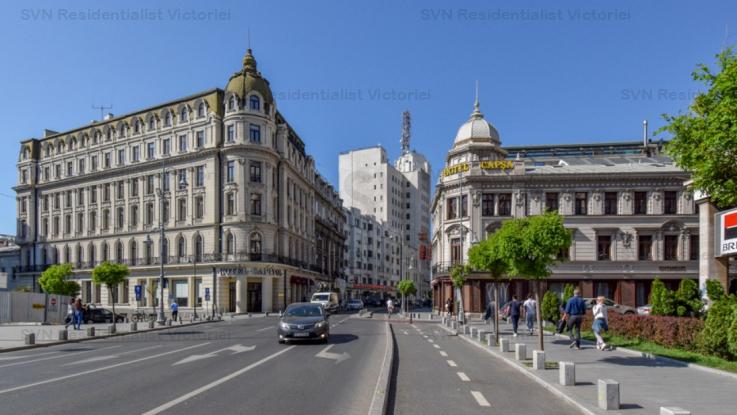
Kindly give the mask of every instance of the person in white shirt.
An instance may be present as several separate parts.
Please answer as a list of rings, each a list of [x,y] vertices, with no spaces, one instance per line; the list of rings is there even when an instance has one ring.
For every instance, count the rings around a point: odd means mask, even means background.
[[[65,329],[67,329],[69,325],[73,324],[74,316],[74,305],[75,301],[72,297],[69,301],[68,305],[67,314],[65,318]]]
[[[597,301],[592,310],[594,321],[592,325],[592,329],[597,340],[597,349],[602,350],[607,350],[608,347],[605,342],[601,334],[602,331],[608,331],[608,318],[607,307],[604,302],[606,297],[600,296],[597,297]]]
[[[523,304],[525,311],[525,317],[527,326],[529,333],[529,335],[533,335],[533,331],[535,323],[536,317],[536,302],[532,294],[529,294],[527,300]]]
[[[394,304],[392,300],[390,299],[388,299],[386,303],[387,307],[388,315],[389,313],[390,317],[394,310]]]

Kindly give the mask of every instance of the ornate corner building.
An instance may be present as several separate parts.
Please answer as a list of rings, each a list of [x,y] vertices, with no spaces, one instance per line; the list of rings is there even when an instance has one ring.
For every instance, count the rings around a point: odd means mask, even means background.
[[[573,242],[568,252],[561,252],[562,261],[553,267],[553,273],[543,284],[542,290],[561,292],[567,283],[581,286],[584,298],[602,295],[624,305],[639,306],[647,303],[652,281],[657,277],[673,289],[683,277],[698,280],[699,224],[692,193],[683,186],[689,175],[677,167],[663,152],[663,143],[644,141],[524,147],[502,147],[498,131],[484,119],[477,100],[469,120],[459,128],[438,181],[432,204],[432,254],[434,307],[442,310],[445,301],[453,292],[448,270],[456,263],[466,263],[469,247],[494,232],[504,220],[556,211],[564,217],[564,225],[573,232]],[[473,273],[463,287],[464,309],[473,313],[483,312],[492,297],[491,285],[484,273]],[[511,279],[501,292],[501,302],[515,294],[522,296],[532,291],[525,279]]]
[[[278,111],[268,80],[260,74],[250,48],[243,59],[243,68],[230,77],[225,89],[213,89],[121,116],[108,116],[103,120],[66,132],[46,131],[44,138],[22,140],[18,165],[17,204],[17,243],[21,249],[21,263],[17,270],[18,285],[37,286],[37,276],[52,263],[72,263],[84,302],[111,304],[107,290],[91,282],[91,269],[105,260],[129,265],[131,276],[118,290],[116,302],[146,308],[158,303],[158,282],[162,264],[166,278],[164,296],[184,307],[214,307],[227,312],[256,312],[280,310],[286,302],[299,301],[318,288],[327,289],[341,285],[345,218],[338,193],[320,175],[301,138]],[[136,285],[142,295],[136,300]]]

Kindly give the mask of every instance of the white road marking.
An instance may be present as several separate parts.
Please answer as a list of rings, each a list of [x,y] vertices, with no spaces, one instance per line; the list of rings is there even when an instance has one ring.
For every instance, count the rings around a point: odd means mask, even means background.
[[[457,374],[461,380],[465,382],[469,382],[470,380],[467,375],[463,372],[457,372]]]
[[[428,339],[428,342],[432,344],[435,342],[431,339]]]
[[[29,354],[20,356],[16,356],[0,357],[0,361],[10,360],[14,360],[31,357],[36,357],[50,354],[59,353],[58,351],[51,351],[53,352],[49,352],[34,354]]]
[[[51,383],[72,378],[77,378],[83,375],[94,373],[114,368],[128,365],[144,361],[158,358],[167,355],[207,345],[210,342],[206,342],[195,345],[169,351],[132,360],[98,368],[88,370],[76,373],[45,380],[33,383],[10,388],[2,390],[0,390],[0,395],[45,384]]]
[[[428,339],[428,336],[426,335],[421,336],[425,339]]]
[[[80,354],[103,350],[107,350],[109,349],[121,347],[120,344],[116,346],[112,346],[98,349],[81,351],[70,354],[59,355],[37,359],[30,360],[26,361],[18,362],[11,363],[0,366],[0,368],[15,366],[35,362],[61,358],[72,358]]]
[[[435,335],[439,335],[440,334],[438,330],[433,330],[433,331]]]
[[[341,353],[336,353],[328,352],[335,344],[331,344],[314,356],[316,357],[329,359],[336,360],[336,365],[349,358],[351,358],[349,354],[345,352]]]
[[[490,403],[486,400],[482,393],[477,391],[471,391],[472,396],[473,396],[478,404],[483,407],[489,407]]]
[[[107,360],[111,360],[127,354],[136,353],[146,350],[152,349],[154,348],[161,347],[161,345],[156,345],[147,347],[130,351],[110,355],[96,356],[86,359],[75,361],[61,366],[67,366],[83,364],[87,363],[96,362]]]
[[[442,351],[439,352],[442,357],[448,357],[448,354],[444,351],[440,350]]]
[[[408,335],[408,333],[405,329],[403,332],[404,335]]]
[[[452,360],[447,360],[448,365],[451,367],[457,367],[457,364]]]
[[[226,351],[232,351],[231,356],[237,354],[248,351],[254,350],[256,346],[245,346],[238,344],[236,344],[231,346],[208,353],[204,354],[196,355],[192,355],[181,360],[171,365],[174,366],[185,363],[189,363],[195,361],[208,358],[215,357],[219,352]]]
[[[385,352],[383,360],[377,381],[374,393],[374,396],[371,402],[368,413],[373,413],[373,408],[376,401],[378,400],[377,397],[380,393],[381,381],[384,374],[384,369],[386,366],[388,355],[390,342],[389,325],[387,322],[385,325],[385,335],[386,339]],[[383,391],[384,394],[388,393],[387,391]]]
[[[433,347],[437,349],[441,348],[440,347],[439,345],[435,344],[433,344]]]
[[[290,346],[266,357],[239,370],[210,383],[203,386],[149,411],[146,412],[142,415],[152,415],[157,414],[175,406],[191,398],[233,379],[274,358],[294,348],[296,346]]]
[[[273,329],[273,327],[263,327],[265,328],[257,329],[256,332],[266,331],[265,330]]]

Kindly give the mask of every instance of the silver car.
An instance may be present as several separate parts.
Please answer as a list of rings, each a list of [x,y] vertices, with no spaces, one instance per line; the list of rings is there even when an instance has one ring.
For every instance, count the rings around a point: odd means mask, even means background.
[[[637,309],[634,307],[623,305],[616,303],[612,299],[605,298],[604,303],[607,307],[608,310],[616,312],[622,315],[633,315],[637,314]],[[587,306],[587,309],[592,309],[598,299],[594,298],[583,298]]]

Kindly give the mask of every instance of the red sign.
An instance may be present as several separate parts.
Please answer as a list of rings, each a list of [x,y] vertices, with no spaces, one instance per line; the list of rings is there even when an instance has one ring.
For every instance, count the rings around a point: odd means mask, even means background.
[[[726,240],[733,239],[737,238],[737,212],[731,213],[724,216],[724,239]]]
[[[395,291],[394,287],[381,285],[373,284],[353,284],[352,287],[353,289],[364,290],[388,291]]]
[[[51,305],[54,306],[56,305],[56,298],[54,297],[52,297],[50,301]]]

